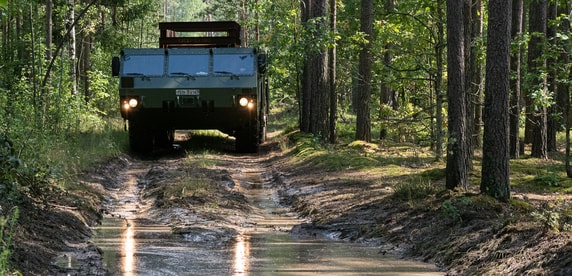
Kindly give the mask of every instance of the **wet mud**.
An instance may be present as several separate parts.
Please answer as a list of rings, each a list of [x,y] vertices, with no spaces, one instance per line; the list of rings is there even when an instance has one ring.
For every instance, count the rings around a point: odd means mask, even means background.
[[[100,255],[91,265],[85,266],[83,253],[68,253],[55,260],[60,270],[59,275],[298,275],[413,275],[442,275],[435,266],[430,264],[403,260],[386,252],[380,242],[362,243],[353,243],[339,239],[332,231],[324,230],[292,211],[281,191],[284,187],[283,175],[273,166],[273,154],[239,155],[223,151],[216,154],[175,155],[148,160],[123,155],[121,165],[115,168],[115,180],[104,183],[107,192],[103,217],[100,224],[92,228],[94,237],[89,241]],[[181,183],[196,178],[208,184],[205,191],[197,189],[191,193],[177,188]],[[208,165],[194,163],[202,158]]]

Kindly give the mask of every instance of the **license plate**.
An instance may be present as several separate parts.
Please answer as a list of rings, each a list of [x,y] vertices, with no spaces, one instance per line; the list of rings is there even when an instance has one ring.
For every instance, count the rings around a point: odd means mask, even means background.
[[[179,96],[193,96],[200,95],[200,90],[196,89],[177,89],[176,91],[176,95]]]

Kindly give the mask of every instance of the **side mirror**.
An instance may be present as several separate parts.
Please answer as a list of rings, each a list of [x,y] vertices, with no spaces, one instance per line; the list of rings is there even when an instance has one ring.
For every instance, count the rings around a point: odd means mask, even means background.
[[[119,57],[116,56],[112,58],[112,62],[111,67],[112,65],[112,76],[116,77],[119,76],[120,68],[120,61]]]

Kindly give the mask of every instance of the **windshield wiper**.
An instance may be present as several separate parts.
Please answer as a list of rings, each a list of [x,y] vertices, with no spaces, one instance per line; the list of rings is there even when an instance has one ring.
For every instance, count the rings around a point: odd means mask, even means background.
[[[195,77],[185,72],[171,72],[170,75],[179,75],[186,76],[188,81],[189,78],[190,79],[195,80]]]
[[[233,79],[233,78],[238,80],[239,79],[239,75],[236,74],[228,71],[216,71],[213,73],[218,74],[222,74],[231,75],[231,79]]]
[[[140,73],[128,73],[123,75],[130,76],[140,76],[141,78],[141,80],[146,80],[144,79],[150,80],[150,79],[147,75]]]

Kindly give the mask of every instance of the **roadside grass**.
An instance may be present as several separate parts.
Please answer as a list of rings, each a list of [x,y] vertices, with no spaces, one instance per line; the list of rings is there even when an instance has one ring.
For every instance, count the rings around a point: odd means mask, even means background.
[[[445,161],[436,161],[431,149],[407,142],[396,142],[392,140],[375,140],[370,143],[354,140],[342,131],[336,144],[328,144],[321,142],[321,138],[308,133],[294,132],[288,135],[288,145],[282,148],[291,154],[290,162],[293,167],[302,167],[315,168],[316,172],[321,171],[338,183],[342,181],[354,186],[356,182],[361,182],[362,193],[337,195],[333,194],[330,199],[350,201],[353,205],[365,204],[363,193],[369,193],[369,199],[380,198],[376,193],[385,193],[379,186],[390,186],[393,198],[406,202],[411,206],[422,206],[430,203],[437,204],[446,216],[462,220],[481,215],[476,210],[485,210],[491,214],[511,210],[526,215],[530,220],[557,231],[572,231],[572,207],[568,203],[566,195],[572,195],[572,178],[567,177],[563,162],[564,156],[563,152],[551,153],[550,158],[545,160],[525,156],[516,160],[510,160],[510,182],[512,194],[545,194],[557,199],[544,204],[521,196],[512,198],[508,204],[499,202],[488,196],[480,195],[479,188],[481,180],[481,152],[477,150],[473,164],[474,168],[469,173],[469,188],[446,192],[444,181],[446,176]],[[349,130],[352,126],[339,126],[343,130]],[[371,181],[378,183],[372,186]],[[361,176],[356,180],[356,175]]]
[[[111,159],[128,150],[128,134],[123,128],[123,121],[116,119],[111,119],[102,123],[101,127],[91,129],[80,132],[65,139],[54,139],[47,141],[45,159],[56,176],[62,180],[61,185],[66,189],[82,189],[83,187],[78,184],[77,177],[83,172],[89,171],[96,169],[97,165]]]
[[[127,132],[123,131],[123,121],[118,119],[100,119],[99,123],[91,123],[60,133],[56,133],[45,130],[39,130],[10,133],[16,157],[23,163],[19,166],[20,186],[19,191],[40,199],[60,194],[62,190],[76,190],[89,189],[77,179],[82,173],[96,169],[98,165],[126,151],[128,146]]]
[[[572,178],[568,178],[566,174],[565,167],[563,163],[564,158],[563,154],[556,153],[551,156],[551,159],[545,160],[531,158],[527,158],[515,160],[511,160],[511,187],[517,191],[537,193],[551,193],[572,194]]]
[[[218,153],[224,152],[225,148],[231,149],[231,137],[224,133],[217,130],[181,130],[176,133],[186,136],[186,139],[182,141],[175,141],[176,144],[180,144],[187,152],[195,154]]]
[[[181,199],[188,198],[200,198],[210,196],[212,192],[210,187],[215,185],[214,181],[205,176],[191,175],[189,174],[184,177],[179,177],[171,184],[165,186],[164,195],[164,199],[169,200]]]
[[[210,168],[215,166],[219,164],[221,162],[220,161],[213,158],[212,159],[212,154],[214,154],[215,153],[207,149],[198,152],[188,153],[187,154],[185,158],[185,163],[187,166],[201,168]]]
[[[275,104],[272,108],[268,118],[267,133],[289,133],[298,128],[297,119],[297,108],[293,108],[290,106],[283,104]]]

